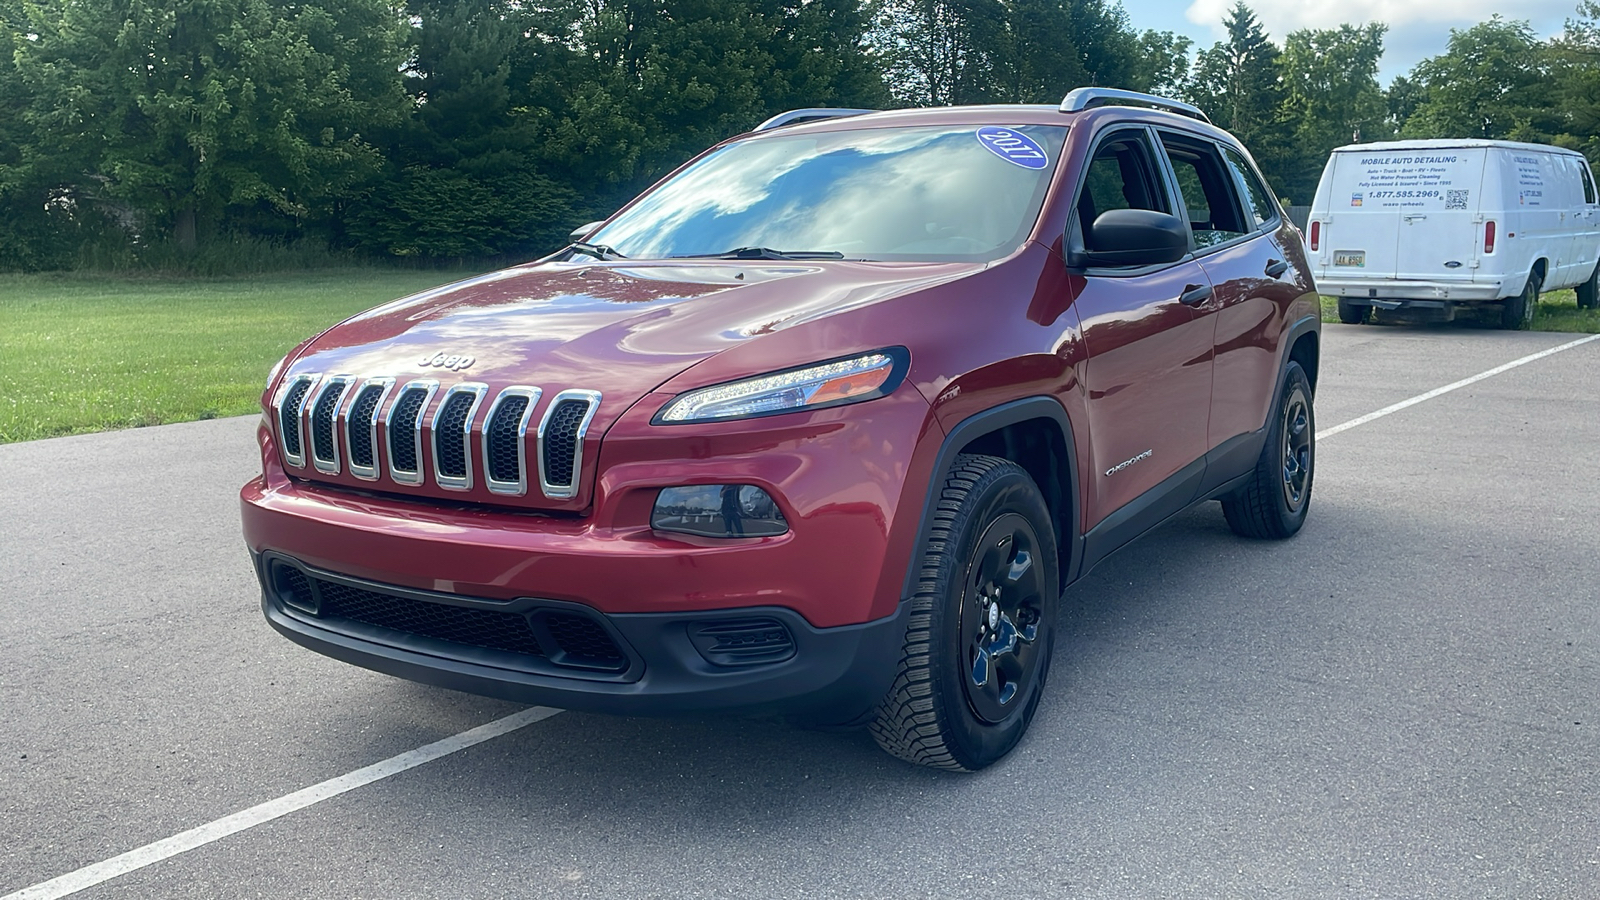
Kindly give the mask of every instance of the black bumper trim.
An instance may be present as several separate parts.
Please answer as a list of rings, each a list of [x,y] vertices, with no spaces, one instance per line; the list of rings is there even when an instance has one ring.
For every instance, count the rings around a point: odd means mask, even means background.
[[[867,623],[816,629],[795,611],[780,607],[752,607],[672,613],[618,614],[590,613],[621,637],[621,644],[634,662],[626,679],[594,677],[596,673],[543,671],[504,666],[504,654],[422,640],[390,643],[319,626],[309,615],[288,608],[264,587],[261,607],[270,626],[292,641],[321,654],[365,668],[414,681],[510,701],[584,711],[633,716],[663,716],[724,711],[757,714],[779,714],[819,724],[859,723],[889,688],[903,644],[909,605],[903,600],[893,615]],[[692,626],[756,616],[781,622],[793,636],[794,652],[788,659],[767,664],[732,667],[711,664],[691,641]]]

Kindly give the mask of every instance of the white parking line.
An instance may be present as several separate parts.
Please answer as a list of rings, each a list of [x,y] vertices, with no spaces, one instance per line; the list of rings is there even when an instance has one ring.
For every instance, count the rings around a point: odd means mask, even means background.
[[[533,707],[261,804],[58,877],[3,896],[0,900],[54,900],[77,892],[361,787],[557,715],[563,710],[544,707]],[[1529,355],[1453,383],[1426,392],[1316,433],[1316,439],[1320,440],[1532,362],[1600,339],[1599,333]]]
[[[58,877],[8,894],[0,900],[44,900],[63,897],[318,803],[551,717],[563,711],[546,707],[532,707],[261,804]]]
[[[1415,396],[1319,432],[1314,436],[1319,441],[1331,436],[1388,415],[1524,365],[1596,340],[1600,340],[1600,333],[1582,338],[1517,359],[1483,372]]]

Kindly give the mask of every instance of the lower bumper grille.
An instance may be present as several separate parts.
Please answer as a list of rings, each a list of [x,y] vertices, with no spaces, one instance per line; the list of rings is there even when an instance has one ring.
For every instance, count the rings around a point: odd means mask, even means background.
[[[284,604],[338,631],[340,622],[351,622],[438,642],[515,654],[553,667],[619,674],[629,668],[630,660],[597,617],[563,608],[537,606],[521,611],[499,610],[457,604],[429,599],[429,593],[376,585],[307,570],[275,557],[265,562],[267,588]]]

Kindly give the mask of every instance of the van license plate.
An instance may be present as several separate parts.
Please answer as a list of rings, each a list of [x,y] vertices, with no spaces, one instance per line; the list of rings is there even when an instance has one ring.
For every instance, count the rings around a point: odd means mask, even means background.
[[[1365,251],[1336,251],[1334,255],[1334,265],[1345,267],[1365,267]]]

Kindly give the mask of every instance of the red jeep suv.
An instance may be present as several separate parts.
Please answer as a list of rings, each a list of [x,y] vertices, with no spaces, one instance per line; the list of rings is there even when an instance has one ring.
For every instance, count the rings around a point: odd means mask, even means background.
[[[1025,732],[1047,682],[1063,589],[1111,552],[1195,503],[1217,499],[1236,533],[1285,539],[1305,521],[1312,485],[1319,304],[1300,241],[1242,146],[1190,105],[1132,92],[1079,88],[1057,106],[996,106],[888,111],[795,110],[704,152],[553,257],[423,292],[358,315],[295,348],[270,374],[259,437],[264,472],[242,489],[243,524],[271,626],[309,649],[395,676],[516,701],[634,716],[737,709],[832,725],[867,725],[887,752],[922,765],[976,771],[1005,755]]]

